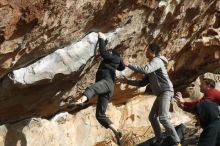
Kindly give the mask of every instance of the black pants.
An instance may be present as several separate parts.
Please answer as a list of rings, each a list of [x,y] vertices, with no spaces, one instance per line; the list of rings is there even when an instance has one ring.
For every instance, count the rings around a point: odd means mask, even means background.
[[[106,128],[109,128],[109,125],[112,124],[112,121],[107,117],[105,113],[111,96],[113,95],[114,89],[114,84],[112,80],[113,79],[104,79],[97,82],[86,88],[84,94],[88,99],[88,100],[92,98],[94,95],[98,95],[98,100],[96,110],[96,118],[100,124]]]

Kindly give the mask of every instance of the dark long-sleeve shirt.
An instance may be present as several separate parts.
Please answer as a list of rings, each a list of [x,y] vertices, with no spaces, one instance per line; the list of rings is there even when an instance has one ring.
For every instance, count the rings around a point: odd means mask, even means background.
[[[137,80],[128,80],[128,84],[133,86],[142,87],[147,86],[145,85],[149,84],[149,79],[147,75],[145,75],[143,79]]]
[[[116,75],[115,71],[117,70],[121,71],[125,69],[125,65],[123,63],[122,59],[116,54],[112,53],[112,54],[108,51],[106,49],[105,41],[101,38],[99,38],[99,48],[100,54],[103,59],[100,65],[96,74],[96,82],[105,78],[109,78],[115,81]]]

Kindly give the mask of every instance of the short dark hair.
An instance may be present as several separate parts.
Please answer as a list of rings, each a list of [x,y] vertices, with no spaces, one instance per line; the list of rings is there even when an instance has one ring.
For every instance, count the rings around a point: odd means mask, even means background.
[[[203,81],[212,88],[216,88],[215,87],[216,84],[214,80],[207,78],[203,78],[202,81]]]
[[[149,43],[149,49],[155,53],[155,55],[159,55],[160,51],[161,51],[160,47],[156,44],[155,43],[151,43],[150,45]]]

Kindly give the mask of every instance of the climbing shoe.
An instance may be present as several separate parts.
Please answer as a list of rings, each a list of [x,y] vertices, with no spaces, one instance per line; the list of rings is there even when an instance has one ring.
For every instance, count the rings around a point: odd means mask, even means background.
[[[123,143],[122,138],[122,132],[118,130],[117,129],[117,133],[115,133],[116,141],[118,145],[118,146],[122,146]]]
[[[74,99],[74,100],[70,102],[67,106],[67,108],[80,107],[82,107],[86,104],[84,103],[79,103],[78,105],[77,100]]]

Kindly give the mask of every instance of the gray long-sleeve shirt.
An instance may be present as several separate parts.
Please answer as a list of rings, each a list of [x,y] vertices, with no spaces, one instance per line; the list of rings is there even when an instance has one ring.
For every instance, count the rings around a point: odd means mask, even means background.
[[[135,86],[144,86],[148,84],[149,82],[153,94],[158,95],[165,91],[174,91],[172,83],[169,78],[166,68],[166,64],[168,63],[167,59],[163,56],[156,56],[158,57],[154,57],[149,63],[143,67],[137,65],[131,64],[128,65],[129,68],[137,72],[145,74],[145,77],[141,80],[130,80],[129,79],[128,84]]]

